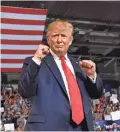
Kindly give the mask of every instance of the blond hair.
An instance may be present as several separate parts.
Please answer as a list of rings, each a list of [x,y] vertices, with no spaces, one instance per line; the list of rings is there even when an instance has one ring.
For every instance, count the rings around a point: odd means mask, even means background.
[[[73,25],[67,21],[65,20],[56,20],[54,21],[48,25],[46,36],[48,36],[50,31],[51,31],[51,30],[55,25],[59,24],[63,26],[64,26],[70,30],[71,36],[73,33]]]

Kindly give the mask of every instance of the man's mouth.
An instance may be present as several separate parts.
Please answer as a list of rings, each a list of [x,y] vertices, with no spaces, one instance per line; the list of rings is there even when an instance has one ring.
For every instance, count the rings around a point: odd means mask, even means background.
[[[63,45],[59,45],[59,46],[56,47],[58,48],[63,48]]]

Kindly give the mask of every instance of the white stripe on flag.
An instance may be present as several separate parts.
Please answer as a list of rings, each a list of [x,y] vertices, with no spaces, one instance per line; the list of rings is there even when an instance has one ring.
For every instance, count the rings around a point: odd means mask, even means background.
[[[22,68],[23,64],[17,63],[2,63],[1,66],[1,68],[9,68],[7,67],[12,68]]]
[[[44,29],[44,25],[24,25],[20,24],[22,25],[18,24],[6,24],[2,23],[1,25],[1,29],[9,29],[22,30],[28,30],[39,31],[43,31]]]
[[[33,54],[2,54],[1,57],[1,59],[25,59],[26,57],[33,56]]]
[[[31,20],[46,20],[46,15],[38,15],[28,14],[24,14],[12,13],[8,13],[2,12],[1,14],[1,18],[8,18],[12,19],[10,18],[14,19],[18,19]]]
[[[4,39],[8,40],[6,39],[11,40],[42,40],[42,37],[44,36],[40,35],[11,35],[5,34],[1,34],[1,38]]]
[[[38,45],[17,45],[16,43],[16,45],[2,44],[1,43],[1,48],[4,49],[10,50],[8,49],[15,50],[37,50]]]

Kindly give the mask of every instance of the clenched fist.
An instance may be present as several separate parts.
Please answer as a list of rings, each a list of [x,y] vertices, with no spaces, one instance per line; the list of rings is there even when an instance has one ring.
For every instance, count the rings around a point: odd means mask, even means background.
[[[88,76],[94,78],[95,77],[96,69],[96,65],[93,61],[89,60],[82,60],[81,62],[80,60],[80,65],[83,70],[87,75]]]
[[[37,52],[36,50],[35,54],[33,58],[37,61],[39,62],[40,61],[49,53],[49,47],[45,45],[41,44],[38,46]]]

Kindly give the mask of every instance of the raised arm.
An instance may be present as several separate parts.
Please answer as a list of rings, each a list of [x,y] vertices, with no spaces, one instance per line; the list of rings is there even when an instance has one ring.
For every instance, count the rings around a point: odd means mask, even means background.
[[[49,48],[47,46],[40,44],[38,47],[38,48],[34,56],[33,57],[29,57],[24,60],[24,65],[23,63],[22,71],[20,75],[20,78],[18,86],[19,92],[22,95],[20,96],[26,97],[30,97],[35,95],[36,93],[37,84],[38,80],[38,74],[40,67],[41,60],[49,53]]]
[[[101,79],[97,73],[96,72],[96,65],[93,61],[89,60],[82,60],[84,61],[80,61],[80,66],[85,73],[86,73],[87,77],[87,79],[85,81],[85,85],[89,95],[91,98],[96,99],[101,97],[103,92],[103,84]]]
[[[24,62],[22,69],[22,71],[20,75],[20,79],[18,84],[18,88],[19,92],[21,95],[21,96],[26,97],[34,96],[36,93],[37,77],[40,66],[33,61],[32,58],[33,57],[29,57],[25,59]]]

